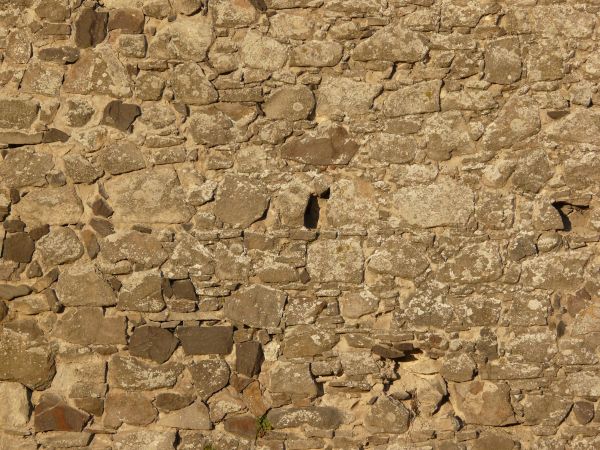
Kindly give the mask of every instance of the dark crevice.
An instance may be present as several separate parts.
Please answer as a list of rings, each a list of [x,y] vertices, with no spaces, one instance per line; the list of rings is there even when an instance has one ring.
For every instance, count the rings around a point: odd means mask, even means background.
[[[304,226],[309,229],[316,229],[318,225],[320,213],[320,208],[319,204],[318,197],[314,195],[311,195],[308,202],[304,215]]]
[[[568,232],[573,229],[573,225],[570,216],[572,213],[579,214],[584,211],[589,209],[589,205],[576,205],[563,201],[552,202],[552,206],[559,212],[563,223],[563,230]]]

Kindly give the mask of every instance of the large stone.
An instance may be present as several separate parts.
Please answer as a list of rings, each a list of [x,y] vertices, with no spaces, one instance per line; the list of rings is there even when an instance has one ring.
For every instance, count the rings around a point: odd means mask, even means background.
[[[140,170],[146,167],[143,155],[137,146],[133,142],[127,141],[114,143],[107,146],[100,152],[99,161],[104,170],[112,175],[116,175],[133,171]]]
[[[241,46],[241,58],[245,65],[251,68],[260,69],[267,71],[275,71],[281,68],[285,63],[287,59],[287,47],[276,40],[251,30],[247,32]]]
[[[430,113],[440,111],[440,91],[442,83],[438,80],[433,80],[416,83],[409,86],[403,87],[391,93],[385,100],[383,106],[383,112],[388,117],[395,117],[414,114]]]
[[[32,47],[31,43],[33,39],[27,29],[23,27],[20,29],[13,29],[6,38],[5,45],[6,49],[5,54],[7,60],[19,64],[26,64],[30,60],[32,53]]]
[[[291,407],[275,408],[269,411],[267,418],[271,424],[275,429],[301,427],[307,425],[320,429],[328,429],[332,430],[337,428],[342,422],[342,413],[334,407],[324,406],[311,406],[309,407]]]
[[[127,390],[150,390],[171,387],[176,383],[177,379],[183,368],[179,364],[167,363],[159,365],[147,363],[140,359],[134,357],[115,355],[109,360],[108,380],[111,387]]]
[[[269,381],[269,389],[271,392],[292,395],[299,397],[314,397],[318,394],[317,386],[311,375],[308,363],[296,363],[277,361],[270,369],[268,373]]]
[[[204,105],[216,102],[218,94],[213,86],[207,78],[199,65],[190,62],[177,65],[173,70],[171,81],[171,85],[177,99],[182,102],[194,105]]]
[[[263,358],[263,352],[260,342],[254,341],[247,341],[237,344],[236,345],[236,372],[248,377],[252,377],[260,372],[260,369]]]
[[[209,410],[203,402],[197,401],[190,405],[190,406],[165,414],[158,420],[157,424],[161,426],[184,429],[199,430],[210,430],[212,427],[212,423],[209,416]]]
[[[108,103],[104,109],[102,121],[101,123],[115,128],[121,131],[130,131],[132,124],[141,113],[139,106],[132,104],[124,103],[119,100],[115,100]]]
[[[345,114],[351,116],[365,114],[371,109],[374,99],[382,90],[381,85],[355,81],[349,78],[337,77],[330,76],[323,79],[317,92],[317,107],[316,114],[320,117],[325,117],[335,114]]]
[[[222,389],[229,383],[230,375],[230,368],[226,361],[222,359],[208,359],[195,362],[187,368],[192,378],[196,392],[201,399],[205,400]]]
[[[452,179],[440,177],[436,182],[428,185],[401,188],[393,196],[395,214],[403,221],[410,225],[425,228],[444,226],[464,226],[474,211],[474,195],[470,188]]]
[[[35,431],[74,431],[81,432],[89,418],[89,415],[68,405],[61,397],[55,394],[48,393],[43,395],[34,410],[34,425]]]
[[[23,221],[31,225],[44,223],[51,225],[61,225],[74,224],[78,222],[83,212],[83,207],[80,199],[72,186],[65,185],[60,187],[52,187],[32,189],[18,204],[14,206],[14,210]]]
[[[83,48],[94,47],[100,43],[105,39],[107,32],[108,13],[99,11],[89,8],[83,8],[75,21],[75,42],[78,47]]]
[[[222,221],[238,227],[245,228],[261,218],[268,206],[269,198],[266,190],[266,186],[259,180],[254,180],[246,176],[238,176],[228,175],[223,181],[218,190],[214,210],[216,216]]]
[[[463,383],[449,383],[449,399],[456,414],[468,424],[496,426],[503,426],[516,423],[512,406],[510,402],[510,387],[505,383],[496,383],[488,381],[472,381]]]
[[[138,393],[120,392],[111,391],[107,395],[104,406],[104,413],[103,424],[108,427],[113,428],[117,428],[124,424],[142,426],[152,423],[156,418],[157,412],[149,398]]]
[[[18,232],[16,233],[11,233],[6,236],[5,235],[2,252],[2,257],[6,260],[18,263],[27,263],[31,261],[35,249],[35,245],[28,233],[22,232]]]
[[[440,373],[446,380],[456,382],[463,382],[472,380],[476,370],[476,364],[470,356],[466,354],[458,354],[458,355],[445,359],[440,370]]]
[[[290,57],[290,65],[302,67],[329,67],[337,65],[341,60],[343,52],[343,48],[341,44],[331,41],[308,41],[293,48]]]
[[[39,104],[37,101],[17,98],[0,98],[0,128],[9,128],[28,129],[36,119],[39,111]]]
[[[539,112],[537,103],[533,99],[526,97],[513,97],[504,105],[494,122],[488,126],[482,139],[482,143],[485,149],[492,151],[496,151],[503,148],[507,148],[528,138],[538,133],[541,127]]]
[[[569,413],[573,404],[573,402],[566,398],[561,396],[554,395],[550,393],[545,393],[542,395],[528,395],[522,403],[524,410],[525,425],[533,425],[556,426],[560,425]]]
[[[254,5],[252,0],[237,0],[235,4],[228,0],[215,0],[210,3],[209,7],[215,18],[215,25],[223,27],[244,27],[255,23],[260,15],[260,13]]]
[[[165,306],[162,291],[162,278],[158,270],[154,270],[143,271],[135,272],[122,280],[122,286],[120,290],[117,305],[119,309],[129,311],[152,312],[158,312],[163,310]]]
[[[584,269],[591,255],[587,252],[580,252],[562,253],[550,253],[541,255],[523,262],[523,268],[522,281],[524,285],[538,288],[554,290],[568,290],[575,289],[584,282]]]
[[[450,159],[453,155],[459,155],[471,153],[476,150],[469,134],[469,128],[461,113],[455,112],[448,112],[433,115],[427,118],[422,130],[422,133],[426,141],[427,156],[434,160],[441,161]]]
[[[417,148],[417,144],[414,137],[409,135],[403,135],[387,133],[377,133],[371,135],[365,147],[365,151],[368,156],[376,160],[396,164],[403,164],[411,162],[415,156]]]
[[[33,94],[38,94],[46,96],[55,97],[59,95],[60,89],[62,84],[64,72],[62,67],[49,64],[45,64],[37,61],[32,63],[27,67],[20,86],[22,92]]]
[[[492,1],[464,0],[460,1],[444,0],[441,6],[441,21],[443,26],[448,28],[457,27],[464,27],[475,28],[483,16],[495,13],[499,11],[500,7],[496,2]]]
[[[279,326],[287,296],[285,292],[269,287],[261,285],[255,285],[243,288],[236,292],[230,297],[225,299],[223,308],[225,316],[234,322],[238,322],[254,328],[274,328]]]
[[[152,326],[143,326],[135,328],[129,342],[129,351],[131,355],[152,360],[158,363],[163,363],[167,361],[174,351],[178,344],[178,340],[174,336],[169,330],[163,328]]]
[[[488,43],[485,50],[485,76],[486,80],[492,83],[505,84],[510,84],[519,80],[521,76],[522,65],[519,41],[519,37],[504,37]]]
[[[29,419],[30,407],[27,389],[22,384],[14,382],[0,382],[0,403],[5,406],[0,410],[0,430],[18,432],[24,430]]]
[[[115,450],[175,450],[176,431],[160,431],[144,429],[140,430],[120,431],[114,435],[112,440]]]
[[[110,11],[108,23],[108,30],[121,30],[122,33],[129,33],[134,34],[143,32],[145,22],[145,18],[143,12],[136,8],[121,8]]]
[[[486,242],[466,245],[462,248],[439,268],[437,275],[439,279],[445,282],[455,282],[471,284],[490,282],[498,279],[502,274],[502,266],[503,266],[498,244],[492,241],[484,241]]]
[[[108,236],[100,241],[100,245],[102,257],[113,263],[125,260],[145,268],[151,268],[161,265],[168,257],[168,253],[164,250],[160,241],[151,234],[131,230],[129,231],[119,231]]]
[[[69,308],[60,316],[53,330],[53,335],[68,342],[81,345],[121,345],[126,344],[126,319],[123,317],[106,317],[101,308],[85,307]]]
[[[314,96],[311,90],[307,87],[302,85],[297,86],[283,87],[272,92],[263,105],[262,108],[267,118],[272,119],[299,120],[306,119],[313,109],[315,104]]]
[[[213,109],[206,110],[194,113],[191,118],[189,124],[189,132],[196,143],[206,145],[210,147],[220,145],[224,145],[234,141],[235,132],[234,123],[230,117],[221,111]]]
[[[213,326],[201,327],[185,326],[177,328],[177,336],[181,342],[183,348],[186,354],[191,355],[200,355],[217,354],[226,355],[232,352],[233,345],[233,328],[230,326]]]
[[[381,432],[397,434],[405,433],[408,429],[411,415],[409,410],[399,401],[391,397],[382,394],[371,407],[367,415],[364,420],[364,424],[370,432]]]
[[[398,24],[385,27],[376,32],[370,37],[360,42],[355,48],[352,54],[353,59],[360,61],[377,61],[406,62],[413,63],[422,60],[428,52],[428,47],[424,44],[424,39],[419,33],[405,29],[402,25]]]
[[[551,139],[563,142],[590,144],[595,144],[600,136],[600,114],[591,109],[578,109],[550,124],[545,132]]]
[[[402,278],[413,279],[420,275],[429,267],[429,263],[425,255],[425,250],[423,246],[409,240],[398,237],[391,237],[384,241],[379,249],[374,252],[369,259],[368,269],[376,273],[387,274]]]
[[[111,287],[93,267],[95,266],[84,264],[67,267],[60,275],[56,287],[56,294],[63,305],[68,306],[111,306],[116,304],[116,299],[114,291]]]
[[[339,340],[339,336],[331,331],[330,329],[318,327],[313,325],[301,325],[287,329],[283,338],[282,349],[283,355],[287,358],[305,358],[320,355],[331,350],[336,345]]]
[[[329,240],[321,239],[313,243],[308,247],[307,258],[307,269],[313,281],[322,282],[362,283],[363,278],[364,257],[361,246],[359,241],[355,239]]]
[[[564,384],[567,386],[567,392],[572,395],[582,397],[596,397],[600,396],[600,374],[596,372],[587,370],[582,370],[584,371],[569,373]]]
[[[1,183],[8,187],[18,188],[28,186],[41,186],[46,183],[45,176],[54,166],[52,155],[37,151],[32,147],[21,148],[9,151],[0,163],[0,175]]]
[[[170,22],[159,28],[155,36],[150,40],[148,52],[151,57],[161,59],[193,61],[199,62],[205,60],[207,52],[214,39],[214,36],[211,17],[207,15],[196,15],[192,17],[179,16],[176,21]],[[189,88],[194,85],[188,85]]]
[[[351,138],[347,130],[342,126],[325,122],[314,131],[307,133],[300,137],[289,139],[281,148],[281,156],[286,159],[294,160],[302,163],[316,165],[344,165],[348,164],[357,151],[359,147],[357,142]]]
[[[114,209],[113,221],[117,223],[121,222],[130,223],[178,223],[187,222],[193,214],[192,208],[187,205],[184,200],[184,194],[176,174],[172,168],[160,167],[115,177],[105,183],[111,205]]]
[[[167,262],[162,265],[161,269],[164,275],[170,278],[182,279],[191,276],[204,276],[213,274],[215,270],[215,258],[212,252],[198,240],[189,234],[185,233],[178,236],[177,243],[170,256]]]
[[[49,266],[58,265],[75,261],[83,255],[83,247],[76,233],[71,228],[65,227],[58,227],[50,229],[50,232],[37,241],[37,251],[43,262]]]

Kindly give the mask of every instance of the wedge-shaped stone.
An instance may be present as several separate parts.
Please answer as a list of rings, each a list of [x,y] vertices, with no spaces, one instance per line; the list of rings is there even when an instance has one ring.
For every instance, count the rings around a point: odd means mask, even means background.
[[[279,326],[287,296],[285,292],[269,287],[261,285],[255,285],[253,286],[244,288],[238,291],[224,302],[224,312],[226,317],[235,322],[239,322],[254,328],[267,328]]]
[[[428,47],[424,44],[424,39],[419,33],[403,28],[403,26],[398,24],[385,27],[375,33],[369,38],[359,43],[354,50],[352,54],[353,59],[360,61],[377,61],[408,62],[413,63],[422,60],[428,52]]]
[[[371,406],[368,414],[365,419],[365,425],[370,432],[381,432],[397,434],[405,433],[408,429],[411,415],[409,410],[399,401],[385,395],[381,395],[377,399],[375,403]]]
[[[206,77],[200,66],[194,63],[184,63],[174,67],[171,81],[171,85],[177,99],[182,102],[194,105],[204,105],[216,102],[218,95],[217,91]]]
[[[165,306],[162,293],[162,279],[158,270],[148,270],[135,272],[122,280],[122,286],[119,292],[118,304],[118,308],[122,310],[146,312],[158,312],[163,310]]]
[[[485,149],[492,151],[496,151],[503,148],[507,148],[532,136],[539,132],[541,125],[538,106],[535,100],[525,97],[513,97],[505,104],[495,120],[488,126],[482,139],[482,143]]]
[[[42,394],[40,401],[36,406],[34,412],[34,425],[35,431],[69,431],[80,432],[89,418],[88,414],[72,407],[65,402],[60,396],[50,393]]]
[[[181,409],[166,414],[158,420],[157,424],[161,426],[184,429],[199,430],[210,430],[212,427],[212,423],[209,416],[208,408],[200,401],[193,402],[193,404]]]

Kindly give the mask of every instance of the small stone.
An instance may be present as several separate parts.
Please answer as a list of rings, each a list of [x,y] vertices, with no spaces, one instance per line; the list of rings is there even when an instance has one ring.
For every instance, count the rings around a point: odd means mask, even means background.
[[[226,317],[235,322],[239,322],[254,328],[273,328],[279,326],[287,296],[285,292],[269,287],[261,285],[254,285],[249,287],[243,288],[229,298],[225,300],[223,310]]]
[[[132,431],[120,431],[113,436],[112,443],[116,449],[125,450],[139,450],[143,449],[152,450],[175,450],[175,444],[177,433],[174,431],[158,431],[146,429],[140,431],[136,430]]]
[[[298,46],[293,48],[290,57],[290,65],[301,67],[329,67],[337,65],[341,60],[343,49],[342,45],[336,42],[330,41],[308,41]]]
[[[332,430],[336,429],[342,423],[342,414],[335,408],[327,406],[314,406],[310,407],[291,407],[275,408],[269,411],[267,418],[274,429],[287,428],[293,428],[308,425],[319,429]]]
[[[281,148],[281,157],[297,161],[307,164],[318,165],[347,165],[359,149],[358,143],[350,137],[350,135],[346,129],[339,125],[325,123],[314,131],[307,133],[301,137],[289,139]]]
[[[116,392],[110,390],[105,400],[103,424],[108,427],[113,428],[117,428],[124,424],[142,426],[152,423],[157,418],[157,412],[149,398],[140,393]]]
[[[64,21],[68,19],[70,15],[70,10],[68,2],[64,0],[47,0],[47,1],[40,3],[35,9],[36,14],[42,19],[46,19],[52,22],[60,22]]]
[[[195,362],[187,368],[192,378],[196,392],[201,399],[205,400],[222,389],[229,383],[230,377],[230,368],[226,361],[222,359],[209,359]]]
[[[212,423],[209,416],[209,410],[202,402],[197,401],[189,406],[163,415],[157,422],[158,426],[197,430],[210,430],[212,427]]]
[[[404,357],[405,353],[392,347],[388,346],[381,345],[377,344],[371,348],[371,352],[383,358],[390,359],[398,359]]]
[[[388,117],[396,117],[413,114],[430,113],[440,111],[440,91],[442,83],[438,80],[425,81],[401,88],[391,93],[386,99],[383,105],[383,112]]]
[[[84,155],[72,153],[64,156],[63,159],[66,175],[75,183],[84,183],[88,184],[93,182],[103,175],[102,169],[92,164]]]
[[[229,326],[190,327],[184,327],[177,328],[177,336],[180,340],[183,348],[186,354],[191,355],[221,354],[224,355],[231,353],[233,345],[233,328]]]
[[[112,263],[117,263],[124,260],[127,260],[134,264],[147,268],[157,267],[167,260],[168,256],[161,243],[158,239],[151,234],[143,233],[131,230],[132,231],[120,231],[110,235],[100,241],[102,256]]]
[[[31,288],[26,285],[0,285],[0,299],[7,300],[11,300],[15,298],[27,295],[31,292]]]
[[[106,146],[100,153],[99,161],[105,171],[113,175],[117,175],[145,168],[146,164],[142,153],[136,145],[130,141],[125,141]]]
[[[27,263],[31,261],[33,253],[35,250],[35,245],[29,234],[22,232],[10,233],[4,239],[2,257],[8,260],[20,263]]]
[[[102,123],[113,127],[124,132],[129,131],[134,121],[141,113],[139,106],[134,104],[127,104],[119,100],[117,101],[110,101],[105,108],[103,114]]]
[[[300,86],[284,87],[280,88],[272,92],[263,105],[263,110],[267,118],[272,119],[303,120],[307,118],[314,108],[315,102],[313,93],[307,86],[299,85]]]
[[[0,430],[19,432],[25,428],[29,419],[30,407],[27,389],[22,384],[14,382],[0,382],[0,403],[6,406],[0,410]]]
[[[189,280],[175,280],[171,285],[174,297],[182,299],[186,299],[194,301],[198,300],[196,293],[195,288],[192,282],[188,279]]]
[[[17,29],[11,31],[6,38],[6,47],[5,56],[7,60],[19,64],[25,64],[30,60],[32,52],[32,38],[25,28]]]
[[[95,217],[90,220],[89,224],[92,229],[102,237],[109,236],[115,232],[113,224],[107,219],[99,217]]]
[[[183,368],[180,364],[167,363],[159,365],[144,362],[143,360],[133,357],[115,355],[109,360],[108,380],[111,387],[127,390],[151,390],[170,387],[174,386]]]
[[[494,151],[509,147],[530,137],[538,133],[541,127],[538,105],[534,100],[528,97],[513,97],[505,104],[499,113],[495,121],[488,126],[482,138],[482,143],[487,150]],[[518,122],[519,126],[515,126]]]
[[[134,34],[138,33],[142,33],[144,29],[145,19],[143,12],[136,8],[125,8],[121,9],[117,9],[109,11],[108,28],[109,31],[119,29],[121,32]]]
[[[185,63],[177,65],[173,70],[171,81],[171,86],[177,100],[192,105],[206,105],[216,102],[218,98],[218,93],[210,82],[206,77],[200,66],[194,63]]]
[[[76,233],[71,228],[65,227],[54,228],[37,242],[37,250],[44,264],[48,266],[57,265],[75,261],[83,255],[83,247]]]
[[[153,270],[137,271],[122,279],[122,286],[119,292],[119,296],[117,306],[120,310],[147,312],[160,312],[165,308],[165,304],[162,293],[162,279],[159,271]]]
[[[114,292],[108,283],[98,274],[92,265],[85,265],[71,266],[65,269],[60,275],[56,287],[56,292],[62,304],[66,306],[111,306],[116,304],[116,298]]]
[[[80,48],[94,47],[100,43],[105,39],[107,32],[108,12],[101,12],[88,8],[83,8],[77,19],[74,21],[75,31],[74,36],[76,45]]]
[[[214,210],[217,217],[224,222],[243,228],[247,227],[262,217],[268,206],[268,202],[269,198],[267,194],[265,185],[261,182],[245,176],[239,176],[227,175],[218,189]]]
[[[30,94],[37,94],[54,97],[59,95],[63,79],[64,71],[62,67],[50,64],[47,64],[36,61],[29,64],[23,76],[20,87],[21,91]]]
[[[83,307],[76,308],[67,308],[65,312],[58,316],[58,320],[53,330],[53,335],[68,342],[81,345],[122,345],[126,343],[126,319],[123,317],[108,317],[104,315],[101,308]]]
[[[242,343],[236,344],[236,372],[248,377],[252,377],[260,372],[261,365],[263,358],[263,354],[261,344],[255,341],[248,341]]]
[[[136,327],[129,341],[129,351],[131,355],[152,360],[158,363],[163,363],[168,360],[178,345],[178,341],[171,332],[163,328],[150,326],[144,326],[140,327]]]
[[[42,141],[43,143],[66,142],[70,139],[70,135],[63,131],[55,128],[51,128],[44,132]],[[65,183],[64,180],[61,185]],[[52,184],[52,181],[49,182]]]
[[[256,22],[259,16],[259,12],[254,6],[251,0],[240,0],[235,4],[234,4],[227,0],[214,0],[209,6],[215,18],[215,25],[223,27],[246,27]]]
[[[159,411],[163,412],[168,412],[178,410],[183,408],[191,404],[194,400],[194,396],[170,392],[158,393],[155,399],[155,404]]]
[[[204,5],[203,0],[174,0],[173,5],[174,9],[180,14],[188,15],[192,15],[198,12]]]
[[[34,427],[36,432],[45,431],[82,431],[89,418],[89,415],[68,405],[60,396],[53,394],[44,394],[34,409]]]
[[[121,35],[119,38],[119,53],[125,56],[133,58],[143,58],[146,56],[147,46],[146,36],[142,35]],[[140,97],[143,100],[153,99],[158,100],[160,98],[147,98],[144,95]],[[143,84],[138,75],[137,85]],[[138,91],[142,91],[145,89],[138,89]],[[161,79],[157,75],[157,79]],[[164,81],[163,86],[164,88]]]
[[[375,403],[371,406],[368,414],[364,420],[365,425],[370,432],[383,432],[397,434],[405,433],[408,429],[411,415],[409,410],[407,410],[401,402],[393,398],[386,395],[380,395],[377,399]]]
[[[476,364],[468,354],[460,354],[458,355],[444,360],[440,372],[441,375],[447,380],[455,382],[464,382],[473,379],[476,369]]]

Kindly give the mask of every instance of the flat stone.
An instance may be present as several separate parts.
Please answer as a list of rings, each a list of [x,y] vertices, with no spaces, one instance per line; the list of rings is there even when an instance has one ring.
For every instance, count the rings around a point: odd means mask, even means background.
[[[247,227],[262,217],[268,206],[269,197],[266,190],[266,186],[260,181],[244,176],[239,176],[227,175],[218,189],[214,210],[216,216],[222,221],[238,227],[246,228]]]
[[[256,341],[248,341],[242,343],[236,344],[236,372],[248,377],[252,377],[260,372],[261,365],[263,358],[262,345]]]
[[[485,79],[491,83],[504,84],[510,84],[518,81],[521,77],[522,66],[519,37],[504,37],[487,43],[485,51]]]
[[[138,105],[125,103],[119,100],[108,102],[104,110],[102,121],[101,123],[125,132],[130,131],[133,123],[141,113],[141,111]]]
[[[83,8],[74,23],[75,27],[75,34],[74,32],[75,44],[80,48],[94,47],[103,41],[107,34],[107,25],[109,14],[106,12],[97,11],[90,8]]]
[[[15,298],[27,295],[31,292],[31,288],[26,285],[9,285],[3,284],[5,285],[0,285],[0,299],[7,300],[11,300]]]
[[[7,260],[14,261],[18,263],[29,263],[35,250],[35,245],[28,233],[22,232],[18,232],[16,233],[11,233],[6,235],[4,239],[2,254],[2,257]]]
[[[162,293],[162,278],[160,272],[156,270],[147,270],[145,271],[139,271],[127,276],[122,279],[122,286],[119,292],[117,307],[121,310],[147,312],[157,312],[161,311],[165,308],[165,304]]]
[[[324,407],[313,406],[311,407],[289,407],[275,408],[269,411],[267,418],[271,424],[275,429],[286,428],[293,428],[305,425],[309,425],[319,429],[335,429],[342,423],[342,415],[339,410],[333,407],[323,406]]]
[[[15,98],[0,98],[0,128],[9,128],[28,129],[37,118],[39,109],[39,103],[34,100],[30,100]]]
[[[101,308],[91,307],[80,307],[76,308],[67,308],[65,312],[59,316],[56,324],[53,330],[53,335],[61,339],[74,344],[83,345],[122,345],[126,344],[126,321],[125,317],[111,317],[105,316]]]
[[[283,355],[287,358],[303,358],[320,355],[330,350],[336,345],[339,340],[339,336],[331,332],[331,330],[312,325],[300,325],[286,330],[283,340],[282,347]]]
[[[227,417],[224,422],[224,429],[228,432],[242,437],[248,439],[252,439],[256,438],[257,432],[257,422],[256,418],[252,416],[245,415],[243,416],[235,416]]]
[[[184,429],[199,430],[208,430],[212,429],[212,423],[209,416],[209,410],[202,402],[196,401],[191,405],[181,409],[165,414],[158,420],[157,424],[161,426]]]
[[[410,416],[409,410],[399,401],[386,395],[380,395],[375,402],[370,408],[369,412],[364,420],[365,425],[370,432],[381,432],[397,434],[402,434],[408,431]]]
[[[571,410],[573,403],[570,399],[561,396],[548,393],[544,393],[544,395],[527,395],[521,403],[524,411],[525,425],[559,426],[567,416]]]
[[[59,395],[49,393],[43,394],[39,402],[35,407],[33,416],[34,420],[34,427],[36,432],[45,431],[74,431],[78,432],[82,431],[89,418],[89,414],[69,406]]]
[[[289,139],[281,148],[281,156],[285,159],[290,159],[307,164],[318,165],[347,165],[359,149],[358,143],[351,138],[347,130],[342,126],[325,123],[314,131],[309,132],[300,137]]]
[[[274,90],[265,101],[262,108],[267,118],[272,119],[299,120],[306,119],[312,111],[315,105],[315,100],[312,91],[307,87],[299,84],[298,86],[284,87]]]
[[[318,117],[325,117],[337,114],[345,114],[351,116],[365,114],[372,108],[374,99],[381,93],[382,89],[381,85],[362,82],[353,80],[349,78],[328,76],[323,78],[317,92],[317,106],[316,113]]]
[[[194,113],[190,119],[190,126],[189,130],[192,137],[196,143],[206,145],[210,147],[218,145],[224,145],[230,142],[234,141],[234,123],[229,116],[218,110],[212,109]]]
[[[154,450],[175,450],[175,443],[177,435],[176,431],[160,431],[144,429],[145,430],[120,431],[114,435],[112,440],[116,449],[123,450],[139,450],[143,449]]]
[[[283,67],[287,59],[287,47],[274,39],[263,35],[255,31],[251,30],[247,32],[241,46],[241,56],[242,60],[247,67],[273,72]]]
[[[216,102],[218,98],[218,94],[216,90],[207,78],[200,66],[194,63],[184,63],[176,66],[172,71],[171,86],[175,94],[176,99],[182,102],[193,105],[205,105]]]
[[[122,141],[107,146],[100,152],[99,161],[105,171],[113,175],[117,175],[143,169],[147,166],[142,153],[134,143],[130,141]]]
[[[332,240],[326,239],[320,239],[310,244],[307,253],[307,269],[312,280],[319,282],[334,282],[361,283],[363,279],[364,258],[361,246],[359,241],[355,239]],[[334,254],[335,258],[331,259]]]
[[[29,62],[32,54],[32,38],[25,28],[13,29],[6,38],[6,42],[5,47],[6,47],[5,56],[7,60],[19,64],[25,64]]]
[[[343,48],[341,44],[331,41],[319,41],[313,40],[304,43],[293,48],[290,57],[290,65],[301,67],[331,67],[336,65],[340,62],[343,52]]]
[[[109,362],[108,378],[110,386],[121,389],[134,391],[145,390],[151,390],[170,387],[174,386],[180,373],[184,369],[180,364],[167,363],[160,365],[146,362],[138,358],[126,356],[114,355]]]
[[[103,170],[92,163],[84,156],[80,154],[72,153],[63,157],[63,161],[66,175],[75,183],[84,183],[88,184],[93,182],[99,178],[104,174]]]
[[[378,309],[379,299],[368,291],[363,292],[346,293],[338,299],[341,314],[344,318],[353,319],[357,319],[365,315],[375,312]]]
[[[172,168],[161,167],[152,169],[138,171],[134,173],[114,177],[106,183],[106,189],[109,195],[111,205],[114,210],[113,220],[116,224],[120,222],[131,223],[178,223],[187,222],[192,216],[192,209],[184,202],[184,195],[175,172]]]
[[[481,283],[490,282],[498,279],[502,274],[502,262],[499,245],[492,241],[486,241],[482,243],[472,244],[466,245],[462,248],[440,268],[437,274],[438,278],[444,282],[475,283]]]
[[[512,406],[510,402],[509,387],[506,383],[496,383],[488,381],[471,381],[463,383],[449,383],[449,398],[456,414],[468,424],[486,425],[493,426],[502,426],[516,423]],[[489,405],[494,405],[493,409]]]
[[[191,404],[195,396],[171,392],[166,392],[157,394],[155,400],[155,404],[159,411],[169,412],[180,409],[187,406]]]
[[[109,391],[105,401],[103,422],[104,426],[112,428],[118,428],[124,423],[129,425],[144,426],[154,422],[157,416],[157,412],[152,403],[151,399],[144,395],[139,393],[121,392]]]
[[[453,357],[444,359],[440,373],[444,378],[444,379],[455,382],[464,382],[473,379],[476,369],[476,364],[470,356],[466,354],[460,354]]]
[[[535,100],[528,97],[513,97],[505,104],[499,113],[495,121],[488,126],[482,138],[482,143],[485,149],[492,151],[496,151],[503,148],[507,148],[528,138],[538,133],[541,127],[538,105]]]
[[[215,18],[215,24],[224,27],[241,27],[248,26],[256,22],[260,14],[253,4],[252,0],[239,0],[236,4],[232,4],[230,1],[224,0],[216,0],[210,4],[209,7]]]
[[[129,231],[120,231],[110,235],[100,241],[102,257],[113,263],[126,260],[146,268],[157,267],[167,260],[168,256],[160,241],[151,234],[131,230]]]
[[[55,97],[59,95],[64,75],[64,69],[59,66],[36,61],[29,64],[21,81],[20,91],[31,94],[38,94],[46,96]]]
[[[46,223],[50,225],[61,225],[74,224],[78,222],[83,212],[83,207],[80,199],[72,186],[65,185],[60,187],[48,187],[43,189],[39,188],[33,189],[14,206],[14,211],[19,215],[20,219],[29,224],[33,224]]]
[[[428,47],[424,44],[424,39],[421,34],[404,28],[401,24],[384,27],[377,31],[370,37],[360,42],[355,48],[352,54],[352,58],[358,61],[379,61],[404,62],[413,63],[422,60],[428,52]]]
[[[238,322],[254,328],[273,328],[279,326],[287,296],[285,292],[267,286],[259,285],[252,286],[243,288],[236,292],[230,297],[225,299],[223,309],[225,316],[234,322]]]
[[[376,273],[387,274],[406,279],[414,279],[423,273],[429,266],[429,262],[425,256],[425,250],[423,246],[409,240],[396,237],[391,237],[384,241],[379,249],[377,249],[369,259],[368,269]]]
[[[94,266],[85,264],[70,266],[61,272],[56,287],[56,294],[63,305],[68,306],[112,306],[116,304],[116,299],[114,291],[96,270]]]
[[[8,406],[0,410],[0,430],[19,432],[26,428],[30,413],[30,407],[27,389],[22,384],[14,382],[2,382],[0,385],[0,403]]]
[[[203,15],[199,14],[192,17],[178,16],[176,21],[168,22],[159,28],[156,34],[149,42],[148,53],[150,57],[158,59],[192,61],[198,62],[206,59],[206,54],[214,39],[214,33],[211,15]],[[167,6],[170,14],[171,8]],[[186,87],[194,86],[194,83]]]
[[[590,257],[590,253],[579,251],[568,253],[552,253],[540,255],[536,257],[523,262],[523,268],[522,281],[524,285],[553,290],[570,290],[576,288],[582,284],[584,280],[584,269]]]
[[[224,355],[231,353],[233,345],[233,328],[229,326],[188,327],[184,326],[177,329],[177,336],[180,340],[183,348],[186,354],[191,355],[221,354]]]
[[[49,47],[40,49],[38,53],[38,58],[43,61],[65,64],[68,64],[76,62],[79,59],[80,53],[79,49],[75,47],[63,46],[58,47]]]
[[[138,33],[142,33],[144,29],[145,19],[143,12],[136,8],[122,8],[118,9],[112,10],[109,13],[107,30],[121,30],[122,33],[129,33],[133,34]]]
[[[317,394],[317,386],[310,372],[309,363],[297,363],[277,361],[273,364],[268,374],[270,392],[292,395],[303,398],[308,397],[315,397]]]
[[[229,383],[230,377],[230,368],[226,361],[222,359],[208,359],[195,362],[187,368],[193,380],[195,391],[200,398],[205,400],[225,387]]]
[[[192,15],[198,12],[203,5],[202,0],[174,0],[173,5],[174,9],[180,14],[188,15]]]
[[[58,265],[75,261],[80,258],[83,254],[84,249],[76,233],[71,228],[65,227],[61,227],[55,228],[53,227],[50,232],[37,241],[37,251],[43,262],[49,266]]]
[[[163,328],[151,326],[136,327],[129,341],[129,351],[131,355],[152,360],[158,363],[163,363],[167,361],[174,351],[178,344],[178,340],[174,336],[169,330]]]
[[[384,114],[388,117],[396,117],[415,114],[430,113],[440,111],[440,91],[442,83],[438,80],[433,80],[416,83],[406,87],[403,87],[391,93],[384,102],[383,107]]]

